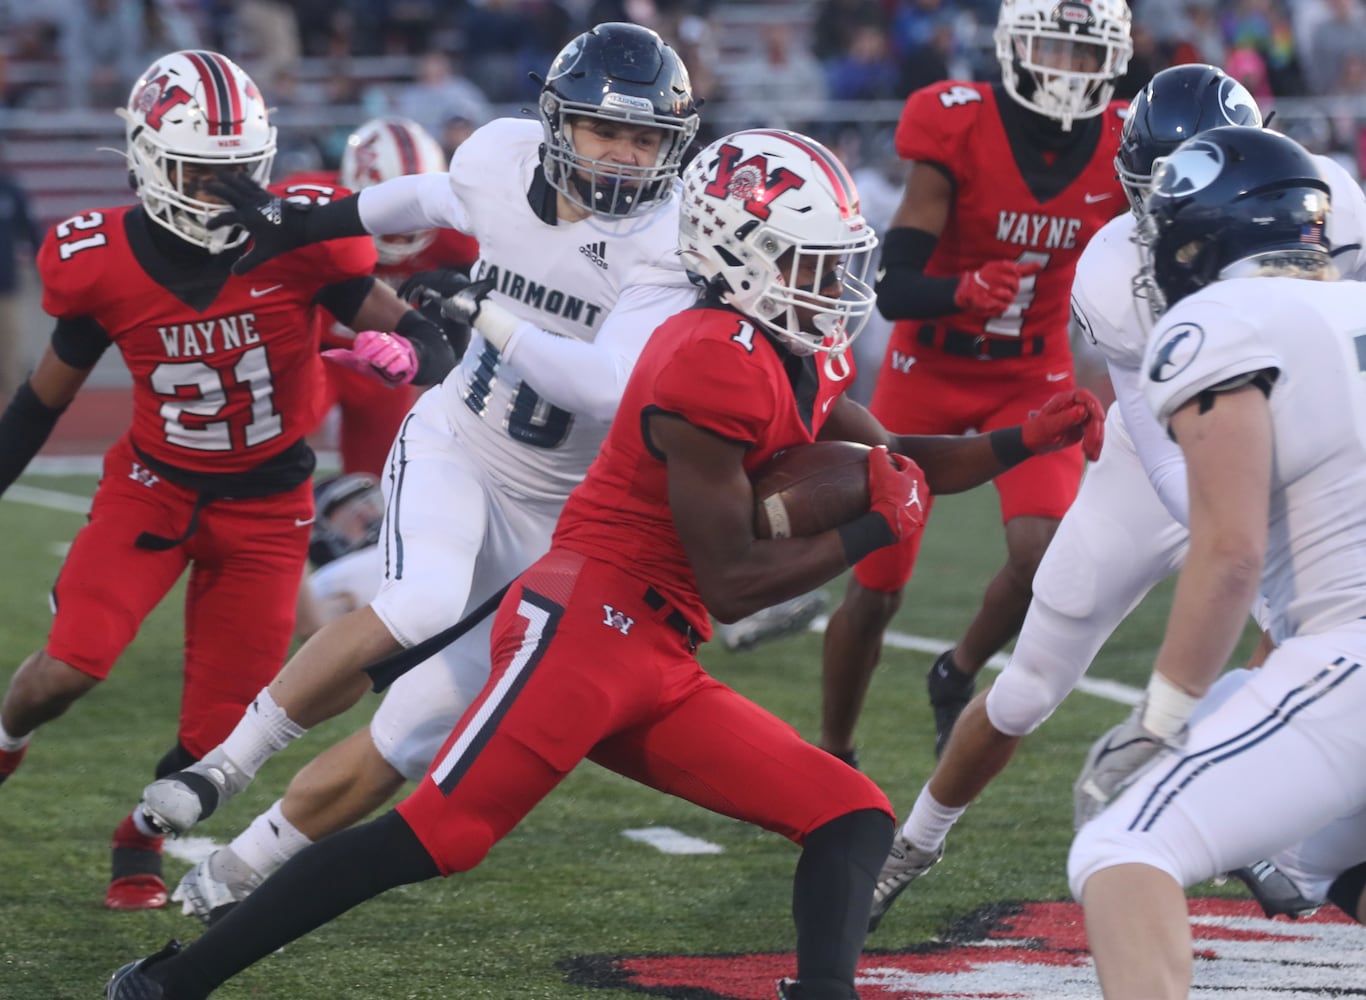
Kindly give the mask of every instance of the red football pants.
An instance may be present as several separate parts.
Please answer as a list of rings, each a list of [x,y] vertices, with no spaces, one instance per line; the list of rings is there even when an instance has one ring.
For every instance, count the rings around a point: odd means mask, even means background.
[[[809,832],[847,813],[872,808],[893,815],[887,798],[870,779],[802,739],[792,727],[705,673],[682,635],[664,621],[673,608],[650,609],[645,600],[646,584],[606,564],[554,549],[522,575],[502,603],[493,629],[493,667],[488,683],[455,728],[421,784],[398,808],[444,874],[470,869],[585,757],[622,775],[724,815],[750,822],[801,843]]]
[[[174,537],[188,525],[196,494],[168,482],[141,466],[125,438],[108,451],[88,522],[77,534],[52,591],[57,613],[45,648],[49,655],[96,678],[105,679],[146,618],[188,566],[190,570],[185,605],[184,678],[178,739],[196,757],[223,741],[257,693],[272,680],[286,659],[292,634],[297,593],[305,564],[313,508],[312,485],[307,481],[287,493],[259,499],[216,501],[201,509],[198,530],[182,545],[160,552],[135,547],[134,541],[142,532]]]

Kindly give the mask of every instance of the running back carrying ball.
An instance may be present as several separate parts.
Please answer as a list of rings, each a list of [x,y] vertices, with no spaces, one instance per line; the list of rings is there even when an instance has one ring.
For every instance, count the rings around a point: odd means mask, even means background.
[[[839,441],[822,441],[786,449],[777,454],[753,474],[756,536],[763,539],[811,536],[853,520],[869,510],[868,458],[871,448],[861,444]]]

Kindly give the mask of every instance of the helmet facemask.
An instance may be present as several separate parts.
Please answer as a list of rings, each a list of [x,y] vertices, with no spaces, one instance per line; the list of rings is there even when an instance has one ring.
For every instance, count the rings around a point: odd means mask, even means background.
[[[244,173],[257,184],[264,186],[269,182],[275,151],[273,142],[268,152],[240,158],[230,157],[225,158],[177,155],[156,143],[145,130],[138,130],[130,123],[127,155],[137,192],[150,218],[179,237],[214,254],[243,245],[250,235],[241,225],[209,230],[208,221],[228,207],[223,202],[203,200],[185,192],[202,190],[201,181],[188,179],[186,167],[192,175],[198,166],[215,171],[233,170]]]
[[[1016,102],[1036,113],[1059,122],[1064,131],[1070,130],[1074,121],[1099,115],[1111,101],[1116,80],[1124,73],[1132,52],[1129,15],[1125,4],[1093,4],[1070,0],[1005,0],[995,33],[996,52],[1001,68],[1003,86]]]
[[[543,160],[547,179],[571,204],[597,215],[625,217],[643,213],[668,200],[679,172],[683,155],[699,126],[696,118],[684,121],[657,118],[648,101],[609,93],[602,108],[562,101],[547,91],[542,95],[541,104],[547,139]],[[658,153],[652,165],[630,166],[579,154],[573,138],[576,131],[592,127],[593,120],[655,128],[661,133]],[[615,104],[617,111],[607,110]],[[643,107],[632,107],[638,101]]]

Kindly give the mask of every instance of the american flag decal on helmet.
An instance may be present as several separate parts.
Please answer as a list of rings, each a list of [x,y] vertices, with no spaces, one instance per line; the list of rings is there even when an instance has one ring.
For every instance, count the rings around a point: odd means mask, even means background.
[[[202,86],[205,115],[210,134],[222,136],[241,135],[243,131],[244,113],[241,96],[235,84],[231,67],[225,58],[216,53],[202,50],[188,51],[184,54],[198,72]]]

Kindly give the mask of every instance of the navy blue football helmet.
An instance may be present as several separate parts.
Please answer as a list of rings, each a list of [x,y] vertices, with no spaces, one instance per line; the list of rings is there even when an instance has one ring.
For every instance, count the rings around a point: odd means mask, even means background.
[[[683,158],[697,131],[700,121],[687,70],[679,55],[652,30],[632,23],[602,23],[572,39],[553,60],[544,82],[538,105],[545,135],[542,162],[547,181],[574,204],[603,216],[625,216],[640,213],[670,198]],[[575,151],[569,119],[595,118],[655,127],[665,132],[656,164],[633,171],[624,178],[618,166],[584,156]]]
[[[1122,129],[1119,150],[1115,159],[1116,171],[1135,214],[1141,215],[1143,202],[1151,182],[1155,161],[1172,153],[1182,142],[1210,128],[1231,125],[1261,127],[1263,123],[1261,111],[1251,93],[1238,81],[1217,67],[1206,64],[1186,64],[1168,68],[1156,74],[1132,101]]]
[[[1140,279],[1156,316],[1183,298],[1216,280],[1253,274],[1264,265],[1293,265],[1313,272],[1332,267],[1325,226],[1330,206],[1330,189],[1309,153],[1297,143],[1274,130],[1229,126],[1208,130],[1182,144],[1157,166],[1138,231],[1143,260]]]

